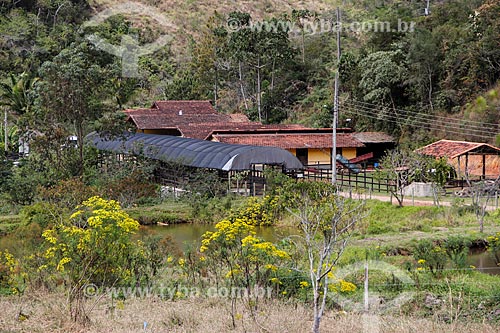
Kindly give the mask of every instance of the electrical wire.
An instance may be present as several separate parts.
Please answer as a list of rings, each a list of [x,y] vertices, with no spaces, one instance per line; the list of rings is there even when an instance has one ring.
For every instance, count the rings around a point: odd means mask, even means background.
[[[498,127],[499,125],[500,124],[490,123],[484,122],[471,120],[467,120],[467,122],[472,123],[476,123],[480,126],[486,125],[490,125],[494,127]],[[362,101],[351,99],[351,102],[359,104],[367,105],[373,107],[380,107],[380,105],[375,104],[363,101]],[[393,110],[408,113],[416,113],[413,111],[405,110],[396,108]],[[432,115],[432,117],[445,119],[446,120],[450,120],[450,118],[448,117],[436,115]],[[417,113],[420,114],[422,113]]]
[[[460,127],[447,123],[438,122],[433,120],[421,119],[415,117],[405,124],[414,127],[427,129],[431,127],[439,129],[438,125],[444,128],[445,131],[452,134],[461,135],[468,134],[475,137],[488,140],[492,138],[492,135],[485,135],[485,129],[481,130],[469,127],[465,125]],[[350,105],[343,103],[341,109],[346,110],[351,114],[355,114],[373,119],[386,121],[397,124],[401,124],[401,116],[386,113],[382,110],[378,109],[363,107],[357,107],[354,105]],[[486,131],[494,132],[498,129],[486,129]]]
[[[484,126],[480,127],[475,125],[461,124],[456,124],[450,123],[450,119],[446,122],[437,119],[433,119],[431,115],[420,114],[406,115],[397,115],[396,113],[395,118],[400,122],[400,117],[404,116],[408,119],[412,120],[413,116],[413,121],[424,122],[425,124],[432,123],[437,123],[450,128],[459,130],[461,131],[466,130],[472,132],[478,133],[481,135],[486,131],[494,131],[498,130],[498,127],[492,128],[488,128]],[[384,110],[372,108],[360,105],[355,104],[351,104],[347,103],[341,105],[348,106],[362,109],[366,111],[375,111],[379,113]],[[384,115],[389,115],[391,114],[384,113]]]

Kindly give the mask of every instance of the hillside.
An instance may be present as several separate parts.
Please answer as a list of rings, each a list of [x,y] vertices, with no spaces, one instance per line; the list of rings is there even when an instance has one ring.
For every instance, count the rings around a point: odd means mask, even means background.
[[[82,0],[69,3],[62,1],[46,3],[21,2],[1,4],[0,72],[8,90],[19,84],[24,100],[9,98],[9,90],[3,93],[12,121],[19,127],[29,127],[47,131],[55,121],[67,131],[74,132],[72,119],[63,112],[47,112],[68,103],[75,95],[61,96],[62,87],[50,86],[66,74],[55,71],[50,74],[43,67],[63,68],[65,64],[71,77],[72,65],[96,68],[95,77],[82,80],[95,89],[95,94],[84,96],[89,99],[78,107],[83,133],[115,124],[113,113],[127,107],[149,106],[156,99],[210,99],[221,113],[243,112],[252,119],[270,123],[299,123],[320,127],[330,127],[332,117],[334,72],[339,68],[341,79],[341,99],[340,124],[360,130],[382,130],[394,135],[410,145],[419,145],[440,138],[495,142],[499,131],[498,101],[490,99],[485,116],[482,96],[497,86],[500,75],[500,0],[431,1],[429,15],[425,16],[425,1],[284,1],[219,1],[152,1],[134,5],[141,10],[122,9],[128,2],[108,0],[87,2]],[[133,55],[132,74],[128,76],[122,62],[125,53],[114,52],[136,35],[140,55]],[[333,24],[337,5],[342,8],[342,57],[339,65],[336,59],[336,34]]]

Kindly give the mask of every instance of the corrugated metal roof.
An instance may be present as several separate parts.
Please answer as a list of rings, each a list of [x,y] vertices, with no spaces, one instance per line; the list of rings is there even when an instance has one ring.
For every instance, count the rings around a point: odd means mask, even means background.
[[[243,145],[235,145],[164,135],[157,135],[137,133],[125,133],[123,138],[107,139],[100,136],[95,132],[90,134],[85,138],[86,142],[97,149],[117,153],[137,155],[143,155],[150,158],[170,162],[177,162],[187,166],[223,170],[251,170],[253,164],[282,165],[287,169],[302,169],[303,167],[299,160],[289,152],[280,148]]]
[[[441,140],[438,141],[418,149],[415,151],[424,155],[439,157],[447,157],[452,159],[467,153],[478,154],[500,154],[500,148],[484,143],[469,142],[463,141]]]
[[[270,133],[262,134],[258,133],[254,134],[216,134],[212,136],[216,141],[233,144],[244,144],[260,146],[277,147],[285,149],[302,148],[332,148],[332,133],[281,133]],[[339,133],[337,136],[337,147],[342,148],[351,148],[364,147],[363,143],[359,141],[350,134],[344,133]]]

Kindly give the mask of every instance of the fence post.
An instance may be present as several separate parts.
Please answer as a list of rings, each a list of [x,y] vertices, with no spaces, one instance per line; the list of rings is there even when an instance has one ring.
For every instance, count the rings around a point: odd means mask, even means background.
[[[369,282],[368,271],[369,273],[368,267],[368,263],[369,262],[365,261],[365,265],[364,270],[365,268],[364,287],[364,308],[365,312],[368,312],[369,310],[369,292],[368,288],[369,286]]]
[[[414,189],[412,186],[412,206],[415,206],[415,200],[414,193]]]

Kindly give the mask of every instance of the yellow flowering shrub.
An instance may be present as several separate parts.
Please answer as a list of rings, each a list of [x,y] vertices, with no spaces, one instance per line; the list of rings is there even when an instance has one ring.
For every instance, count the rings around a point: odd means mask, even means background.
[[[207,232],[203,235],[201,243],[200,252],[203,253],[208,268],[211,269],[216,276],[224,276],[231,285],[240,284],[246,287],[250,287],[249,283],[264,285],[267,283],[275,281],[276,277],[274,275],[278,270],[279,263],[290,258],[287,252],[277,248],[273,243],[264,241],[256,236],[255,227],[247,223],[244,219],[237,218],[233,220],[223,220],[216,224],[216,230],[212,232]]]
[[[278,205],[279,199],[277,196],[271,196],[267,195],[262,198],[254,197],[250,198],[242,208],[235,212],[230,220],[238,219],[244,222],[249,225],[260,226],[264,226],[273,225],[278,216],[279,209]]]
[[[423,239],[416,244],[414,248],[413,255],[419,266],[418,268],[423,268],[418,271],[429,271],[433,274],[436,275],[440,273],[444,267],[448,259],[448,256],[445,248],[442,247],[431,240]]]
[[[69,284],[71,289],[70,302],[79,298],[83,297],[83,289],[86,284],[91,283],[101,286],[114,283],[124,283],[133,279],[133,272],[138,269],[134,265],[144,253],[141,242],[135,242],[130,238],[139,228],[139,223],[122,210],[118,202],[97,197],[90,198],[82,203],[70,217],[66,223],[59,223],[44,231],[42,235],[46,242],[47,247],[44,253],[45,263],[39,267],[39,271],[47,271],[57,275],[61,275]]]
[[[487,249],[493,256],[497,265],[499,265],[500,263],[500,232],[498,232],[494,235],[489,236],[486,238],[487,242]]]
[[[21,269],[21,264],[9,251],[5,250],[4,253],[0,252],[0,286],[8,288],[12,294],[22,294],[26,288],[28,275]]]

